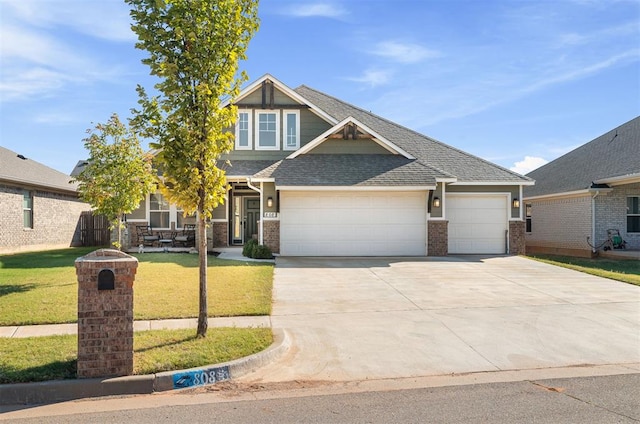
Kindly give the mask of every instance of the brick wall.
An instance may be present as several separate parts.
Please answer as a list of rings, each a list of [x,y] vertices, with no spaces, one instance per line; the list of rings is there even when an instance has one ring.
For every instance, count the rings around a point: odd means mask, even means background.
[[[279,253],[280,249],[280,220],[263,220],[264,231],[263,235],[264,243],[273,253]]]
[[[79,221],[81,213],[90,209],[89,205],[81,201],[75,195],[54,193],[38,190],[33,190],[33,229],[25,229],[23,223],[23,189],[19,187],[0,185],[0,249],[0,253],[8,253],[32,250],[42,250],[80,245],[80,238]]]
[[[92,378],[129,375],[133,373],[133,285],[138,265],[138,260],[117,250],[101,249],[76,260],[75,264],[78,283],[78,349],[77,372],[78,378]],[[113,289],[98,290],[98,275],[103,269],[112,272],[114,285]]]
[[[514,255],[518,255],[525,254],[526,249],[525,232],[525,221],[509,221],[509,254]]]
[[[591,249],[587,242],[587,237],[591,235],[592,215],[591,199],[589,195],[576,197],[541,200],[525,201],[532,205],[532,231],[525,234],[527,253],[548,253],[567,254],[583,256],[590,256]]]
[[[446,256],[448,253],[448,221],[440,220],[430,220],[428,223],[428,256]]]
[[[640,233],[627,233],[627,196],[640,196],[640,183],[619,186],[615,186],[611,192],[599,194],[595,199],[596,213],[596,223],[595,232],[596,242],[598,245],[607,240],[607,229],[616,229],[620,231],[620,234],[627,244],[627,249],[640,249]]]
[[[210,227],[211,229],[211,236],[210,234],[212,244],[211,248],[220,247],[224,247],[228,246],[228,222],[213,222]]]

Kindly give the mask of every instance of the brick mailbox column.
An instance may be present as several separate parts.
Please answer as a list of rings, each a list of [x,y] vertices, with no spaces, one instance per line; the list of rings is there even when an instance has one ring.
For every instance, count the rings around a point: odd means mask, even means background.
[[[106,377],[131,375],[133,371],[133,285],[138,265],[138,259],[114,249],[101,249],[76,259],[75,264],[78,283],[78,349],[77,372],[78,378]]]

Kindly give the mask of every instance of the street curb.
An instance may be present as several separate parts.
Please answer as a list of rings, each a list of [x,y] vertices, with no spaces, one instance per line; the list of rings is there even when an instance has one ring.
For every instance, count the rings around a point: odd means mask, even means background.
[[[107,396],[141,394],[214,384],[218,382],[243,376],[275,360],[287,352],[292,344],[287,332],[281,329],[273,329],[274,342],[265,350],[243,358],[219,364],[184,370],[172,371],[146,375],[139,375],[100,379],[57,380],[31,383],[0,384],[0,405],[20,405],[43,404],[67,401],[76,399]],[[186,375],[204,374],[208,376],[212,371],[214,376],[226,378],[198,379],[203,384],[191,384],[187,386],[177,387],[175,381]]]

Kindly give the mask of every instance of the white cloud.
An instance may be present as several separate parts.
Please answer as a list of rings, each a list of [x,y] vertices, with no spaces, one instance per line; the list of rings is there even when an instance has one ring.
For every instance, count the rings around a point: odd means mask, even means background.
[[[391,60],[397,62],[406,64],[422,62],[424,59],[436,57],[440,55],[438,51],[428,49],[420,45],[411,43],[403,43],[395,41],[384,41],[377,44],[371,53]]]
[[[548,161],[540,157],[525,156],[525,158],[521,161],[515,162],[514,166],[511,167],[510,170],[518,173],[524,175],[548,163]]]
[[[12,14],[15,20],[19,20],[29,25],[42,28],[51,29],[57,27],[63,27],[70,28],[78,32],[98,38],[115,41],[131,41],[137,38],[130,28],[131,22],[128,13],[128,9],[123,2],[115,1],[58,0],[50,1],[2,0],[3,14]]]
[[[369,69],[364,72],[362,76],[356,77],[346,78],[350,81],[356,82],[368,85],[371,87],[375,87],[386,84],[391,80],[391,71]]]
[[[286,11],[286,14],[298,17],[316,17],[339,18],[347,14],[347,11],[342,6],[326,3],[314,3],[312,4],[297,4]]]

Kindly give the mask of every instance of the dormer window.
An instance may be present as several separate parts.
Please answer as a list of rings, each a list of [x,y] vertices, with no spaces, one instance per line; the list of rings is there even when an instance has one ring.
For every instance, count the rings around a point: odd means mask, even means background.
[[[267,112],[263,111],[256,111],[257,119],[256,133],[257,149],[272,150],[278,150],[280,146],[279,139],[279,111],[271,111]]]
[[[239,109],[238,116],[235,128],[235,150],[279,150],[292,151],[300,148],[300,110],[268,110],[262,109],[253,111],[246,109]],[[280,124],[282,121],[282,130]]]
[[[239,110],[238,114],[238,118],[236,126],[235,143],[235,148],[238,150],[248,150],[252,149],[252,136],[251,125],[252,121],[251,117],[252,113],[250,110]]]
[[[300,145],[300,112],[296,110],[283,110],[284,122],[283,128],[284,130],[284,141],[283,150],[297,150]]]

